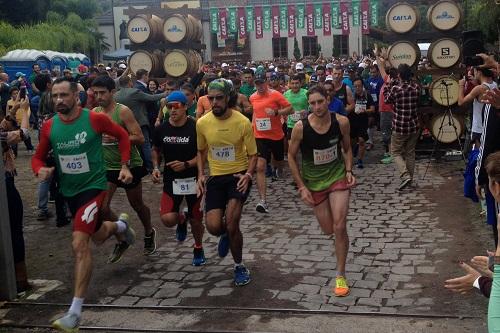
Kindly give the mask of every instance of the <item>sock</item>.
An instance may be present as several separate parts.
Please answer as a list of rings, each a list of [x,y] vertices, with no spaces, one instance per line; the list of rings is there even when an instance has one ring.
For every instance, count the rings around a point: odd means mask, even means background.
[[[194,248],[199,249],[203,248],[202,247],[202,244],[197,244],[195,241]]]
[[[120,220],[119,220],[115,222],[117,226],[117,233],[122,233],[126,230],[127,226],[128,225],[124,222]]]
[[[73,313],[80,317],[81,317],[82,307],[84,299],[85,298],[80,298],[74,297],[72,301],[72,303],[68,312]]]
[[[337,271],[336,273],[336,277],[341,277],[339,276],[345,277],[345,271],[343,272]]]
[[[240,267],[238,266],[243,266],[243,263],[242,262],[238,263],[235,262],[234,267],[235,268]]]

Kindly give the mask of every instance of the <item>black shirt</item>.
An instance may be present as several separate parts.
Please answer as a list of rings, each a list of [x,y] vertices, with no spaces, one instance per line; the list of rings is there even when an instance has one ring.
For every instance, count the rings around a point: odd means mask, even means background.
[[[344,84],[343,82],[340,88],[340,89],[335,91],[335,95],[334,96],[341,100],[344,106],[345,107],[346,107],[348,102],[347,99],[347,90],[345,82]]]

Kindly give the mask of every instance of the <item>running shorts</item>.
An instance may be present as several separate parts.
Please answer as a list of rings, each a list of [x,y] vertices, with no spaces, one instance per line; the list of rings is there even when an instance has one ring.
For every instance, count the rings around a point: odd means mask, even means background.
[[[207,212],[214,209],[220,209],[225,210],[230,199],[236,199],[240,200],[242,204],[246,201],[250,192],[252,184],[250,180],[247,190],[243,193],[237,190],[237,185],[239,178],[231,174],[229,175],[212,176],[207,179],[206,183],[205,204],[205,211]],[[245,175],[245,170],[240,173]]]
[[[328,199],[329,194],[335,191],[348,190],[347,181],[345,178],[334,182],[327,189],[320,191],[311,191],[312,196],[314,201],[314,205],[316,206],[320,204],[327,199]]]
[[[284,160],[284,139],[278,140],[272,140],[268,139],[256,138],[258,157],[263,158],[269,163],[271,162],[271,153],[274,158],[274,160],[279,162]]]
[[[82,192],[72,197],[66,197],[65,199],[74,220],[73,223],[73,231],[77,231],[92,235],[98,231],[102,224],[101,210],[104,199],[107,193],[107,191],[99,189],[91,189]]]
[[[197,195],[172,195],[164,191],[161,198],[160,209],[160,214],[163,215],[170,213],[179,213],[181,203],[185,198],[187,204],[189,217],[190,217],[197,221],[201,221],[203,217],[203,214],[201,210],[201,201],[202,197],[197,197]]]
[[[116,185],[120,188],[126,189],[133,189],[141,182],[142,178],[148,174],[146,168],[143,166],[139,166],[131,169],[130,170],[132,174],[133,178],[131,183],[126,184],[118,180],[120,170],[107,170],[107,181]]]

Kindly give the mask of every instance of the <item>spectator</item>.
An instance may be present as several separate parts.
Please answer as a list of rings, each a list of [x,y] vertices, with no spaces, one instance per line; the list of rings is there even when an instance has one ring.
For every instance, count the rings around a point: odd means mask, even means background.
[[[148,92],[148,86],[149,74],[147,70],[143,69],[139,69],[136,73],[136,81],[134,85],[134,88],[136,88],[146,93]]]
[[[10,92],[11,99],[7,103],[7,114],[10,115],[11,119],[17,123],[17,124],[21,124],[22,120],[27,116],[29,117],[30,113],[29,100],[26,94],[26,87],[24,87],[25,91],[25,95],[23,99],[21,96],[20,91],[17,87],[11,87]],[[31,139],[28,134],[23,140],[27,150],[29,154],[32,154],[34,148],[31,142]],[[12,146],[15,155],[17,158],[18,148],[17,143]],[[26,100],[29,103],[25,103]]]
[[[7,102],[10,98],[10,90],[9,77],[7,73],[0,73],[0,121],[4,118],[6,114]]]

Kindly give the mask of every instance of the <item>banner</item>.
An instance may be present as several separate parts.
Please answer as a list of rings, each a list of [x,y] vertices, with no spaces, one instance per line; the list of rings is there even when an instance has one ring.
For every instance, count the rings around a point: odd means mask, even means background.
[[[280,8],[278,5],[274,5],[273,7],[272,5],[272,25],[273,37],[275,38],[279,38],[280,36],[280,26],[279,22]]]
[[[247,31],[246,23],[246,17],[245,8],[243,7],[238,7],[237,14],[238,24],[239,38],[241,39],[245,39],[246,37],[246,29]]]
[[[361,3],[361,20],[362,34],[369,34],[369,4],[367,0],[363,0]]]
[[[370,0],[370,21],[372,26],[378,26],[378,14],[379,16],[378,9],[378,0]]]
[[[331,12],[330,3],[323,3],[323,35],[326,36],[330,36],[331,34]]]
[[[255,27],[256,39],[259,39],[263,38],[263,22],[262,11],[262,7],[255,7]]]
[[[332,28],[336,29],[340,27],[340,23],[339,16],[340,18],[339,12],[340,14],[339,3],[337,2],[333,2],[331,8],[332,27]]]
[[[310,36],[315,36],[314,17],[314,9],[313,4],[307,4],[306,7],[306,25],[307,35]]]
[[[296,5],[297,21],[297,29],[304,29],[305,27],[305,5],[303,4],[298,4]]]
[[[210,8],[210,25],[211,33],[218,33],[219,31],[218,9],[219,8]]]
[[[295,19],[295,9],[296,9],[295,5],[288,5],[288,37],[294,37],[296,36]]]
[[[228,36],[227,25],[227,13],[225,8],[220,8],[219,11],[219,17],[220,29],[220,33],[221,39],[225,40]]]
[[[314,4],[314,28],[316,29],[320,29],[323,27],[322,20],[322,4]]]
[[[271,8],[268,6],[263,6],[263,30],[266,31],[270,31],[271,29]]]
[[[280,14],[279,18],[280,24],[280,31],[286,31],[288,28],[287,17],[288,19],[288,9],[286,5],[280,5]]]
[[[349,35],[350,31],[349,20],[348,6],[347,3],[343,3],[343,1],[340,5],[341,18],[342,26],[342,35]]]
[[[238,31],[237,24],[237,8],[235,7],[229,7],[228,27],[228,31],[231,33],[235,33]]]
[[[247,6],[246,9],[246,18],[247,32],[253,31],[254,29],[254,7],[252,6]]]
[[[353,0],[352,4],[353,20],[353,26],[359,26],[360,24],[360,5],[359,0]]]

